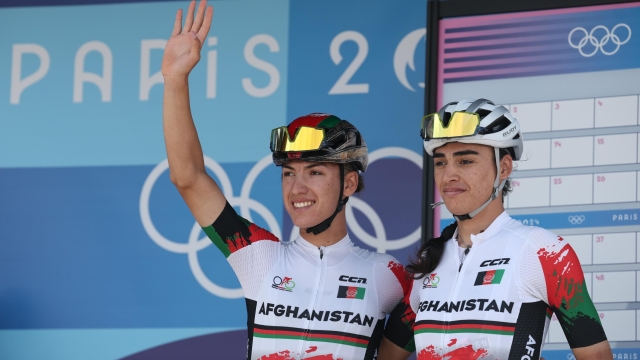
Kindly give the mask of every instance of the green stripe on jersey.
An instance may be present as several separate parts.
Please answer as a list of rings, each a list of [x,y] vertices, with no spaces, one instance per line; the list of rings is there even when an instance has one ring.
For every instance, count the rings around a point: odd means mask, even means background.
[[[514,330],[502,330],[480,329],[469,328],[463,329],[434,329],[430,328],[428,329],[421,329],[415,330],[415,334],[430,333],[437,333],[441,334],[448,333],[473,333],[490,334],[499,335],[514,336]]]
[[[355,347],[366,348],[369,344],[364,344],[343,339],[321,338],[315,337],[311,338],[306,336],[300,335],[290,335],[268,334],[263,334],[258,332],[254,332],[254,337],[274,339],[285,339],[298,340],[313,341],[333,343],[347,345]]]
[[[215,229],[211,226],[203,227],[203,229],[205,233],[209,238],[224,255],[226,259],[230,256],[231,252],[227,245],[226,245],[222,239],[218,234]]]

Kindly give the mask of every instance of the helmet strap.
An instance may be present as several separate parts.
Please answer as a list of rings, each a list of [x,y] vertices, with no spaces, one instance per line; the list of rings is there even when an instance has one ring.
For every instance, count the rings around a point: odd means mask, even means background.
[[[497,174],[494,183],[493,191],[491,195],[488,200],[475,210],[467,214],[461,215],[453,215],[455,219],[460,221],[465,220],[471,219],[483,210],[492,201],[496,199],[505,185],[506,179],[500,182],[500,175],[501,171],[499,153],[499,148],[495,147],[494,148],[496,167]]]
[[[340,190],[337,207],[333,214],[328,218],[323,221],[317,225],[306,229],[306,233],[312,233],[313,235],[317,235],[323,232],[329,228],[332,222],[339,212],[341,211],[348,201],[349,197],[342,199],[343,195],[344,181],[344,164],[339,163],[340,175]]]

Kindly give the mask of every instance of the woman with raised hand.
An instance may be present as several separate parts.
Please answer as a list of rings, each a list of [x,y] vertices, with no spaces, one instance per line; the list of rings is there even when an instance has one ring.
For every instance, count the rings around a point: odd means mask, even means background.
[[[203,155],[190,110],[188,76],[199,60],[201,48],[211,25],[213,10],[202,0],[195,15],[195,0],[189,6],[185,22],[182,27],[182,12],[178,10],[172,35],[166,46],[162,67],[164,79],[164,133],[171,178],[197,221],[211,240],[226,257],[241,283],[246,299],[248,322],[248,359],[320,359],[375,359],[382,334],[386,316],[401,299],[408,286],[403,267],[391,256],[373,252],[355,247],[348,235],[344,207],[349,197],[364,188],[361,175],[367,168],[367,146],[359,131],[350,123],[333,115],[316,113],[297,118],[287,126],[272,130],[270,144],[274,163],[282,168],[282,193],[284,205],[293,222],[301,230],[297,240],[284,244],[272,234],[239,216],[225,198],[215,181],[206,173]]]

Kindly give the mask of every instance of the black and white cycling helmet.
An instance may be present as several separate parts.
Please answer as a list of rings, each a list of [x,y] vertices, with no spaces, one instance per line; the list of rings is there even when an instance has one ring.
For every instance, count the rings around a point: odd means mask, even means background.
[[[330,114],[320,113],[312,113],[295,119],[288,125],[272,129],[270,145],[273,161],[278,167],[292,161],[299,160],[310,162],[330,162],[339,164],[340,178],[340,190],[337,207],[332,215],[317,225],[306,229],[307,233],[317,235],[329,228],[333,220],[346,204],[349,198],[343,196],[345,164],[352,164],[356,170],[364,172],[368,164],[368,149],[366,143],[357,128],[347,121]]]
[[[471,219],[486,207],[492,200],[496,199],[507,181],[500,182],[500,162],[499,149],[507,149],[514,161],[520,160],[523,150],[523,140],[519,123],[504,106],[497,106],[488,99],[465,99],[458,102],[452,102],[445,105],[436,113],[425,116],[422,121],[421,136],[424,140],[425,151],[432,156],[435,149],[450,142],[470,143],[490,146],[494,148],[497,172],[493,192],[489,199],[477,209],[467,214],[453,216],[458,220]],[[434,207],[442,203],[436,203]]]
[[[279,127],[272,130],[270,146],[274,163],[279,166],[294,160],[302,160],[310,162],[331,162],[341,164],[352,163],[360,171],[365,172],[368,164],[368,149],[366,143],[357,128],[346,120],[341,119],[333,115],[322,113],[313,113],[299,117],[286,126]]]

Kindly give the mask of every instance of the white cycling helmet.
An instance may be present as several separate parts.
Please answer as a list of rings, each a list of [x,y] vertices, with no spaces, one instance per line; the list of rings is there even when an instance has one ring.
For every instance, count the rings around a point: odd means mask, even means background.
[[[506,179],[500,183],[500,162],[499,149],[506,149],[515,161],[520,160],[523,150],[523,141],[519,123],[509,112],[505,107],[496,105],[487,99],[465,99],[458,102],[452,102],[445,105],[436,113],[425,116],[422,121],[421,136],[424,140],[425,151],[432,156],[435,149],[450,142],[470,143],[490,146],[494,148],[496,165],[496,175],[493,192],[489,199],[477,209],[467,214],[453,216],[458,220],[464,220],[471,219],[486,207],[492,200],[496,199],[506,183]],[[432,204],[435,207],[443,203]]]
[[[450,142],[469,143],[487,145],[492,147],[509,149],[514,161],[518,161],[522,155],[523,143],[519,122],[509,112],[505,107],[494,105],[491,101],[484,99],[465,99],[458,102],[452,102],[442,107],[438,113],[431,114],[424,117],[421,135],[425,141],[424,148],[429,155],[433,155],[434,149]],[[477,118],[465,114],[473,115],[478,114]],[[454,113],[461,115],[454,118]]]

